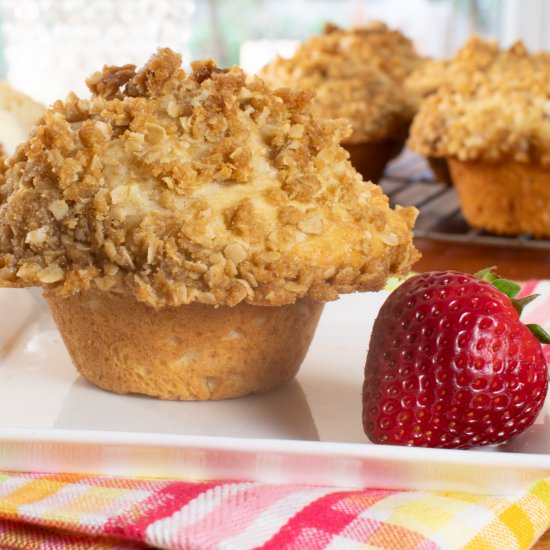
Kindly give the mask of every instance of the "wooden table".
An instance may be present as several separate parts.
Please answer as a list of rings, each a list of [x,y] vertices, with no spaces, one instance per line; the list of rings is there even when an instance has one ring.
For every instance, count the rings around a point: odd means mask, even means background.
[[[417,235],[415,241],[418,248],[423,254],[423,258],[413,268],[418,271],[455,269],[472,273],[495,264],[503,276],[518,280],[550,278],[550,243],[545,239],[535,244],[526,235],[522,239],[486,234],[470,228],[461,215],[459,201],[453,188],[433,182],[413,181],[409,182],[402,178],[386,177],[381,183],[383,190],[390,198],[391,204],[416,205],[419,209],[419,215],[415,227]]]
[[[417,271],[456,269],[462,271],[473,273],[485,267],[496,265],[500,275],[514,280],[541,279],[550,279],[550,252],[543,250],[520,248],[491,247],[482,245],[460,244],[417,238],[415,244],[422,254],[422,259],[413,267]]]
[[[533,550],[550,550],[550,530],[546,532],[546,533],[533,548]]]

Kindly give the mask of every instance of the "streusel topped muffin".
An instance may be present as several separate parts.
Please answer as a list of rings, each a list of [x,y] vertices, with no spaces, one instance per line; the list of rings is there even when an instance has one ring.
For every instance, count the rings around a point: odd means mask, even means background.
[[[480,70],[484,70],[496,61],[499,55],[499,50],[496,42],[484,40],[476,36],[472,36],[452,59],[425,59],[408,77],[404,83],[405,88],[417,99],[419,109],[422,100],[434,93],[442,86],[454,79],[468,79],[470,74]],[[437,180],[451,185],[452,179],[446,159],[428,155],[427,160]]]
[[[329,26],[324,34],[313,37],[300,46],[293,57],[287,59],[279,57],[261,70],[261,76],[273,86],[312,90],[321,116],[346,119],[353,128],[352,134],[344,139],[343,143],[352,156],[352,161],[366,179],[378,180],[388,160],[400,151],[415,110],[415,105],[398,81],[411,68],[418,57],[409,41],[396,31],[390,31],[384,25],[378,24],[370,27],[345,30]]]
[[[0,286],[42,286],[75,365],[86,378],[103,388],[122,393],[134,392],[172,399],[217,399],[270,389],[294,376],[306,352],[325,301],[336,299],[339,293],[381,289],[388,276],[406,274],[417,256],[410,231],[417,211],[411,208],[391,209],[380,188],[361,179],[339,143],[351,131],[343,120],[318,119],[309,93],[270,89],[258,78],[248,78],[240,68],[222,70],[209,60],[193,63],[190,75],[182,70],[180,56],[164,48],[137,73],[134,66],[106,67],[87,81],[93,96],[84,100],[72,94],[49,109],[28,142],[11,158],[5,177],[0,218]]]
[[[451,78],[423,103],[412,127],[408,146],[426,156],[446,158],[450,163],[453,180],[458,190],[465,217],[472,225],[500,233],[513,234],[525,231],[537,235],[550,235],[550,223],[545,213],[550,205],[549,182],[545,183],[547,168],[550,164],[550,89],[548,85],[550,65],[544,56],[530,54],[519,41],[509,49],[501,51],[494,44],[486,49],[486,56],[482,61],[478,56],[463,57],[455,67]]]

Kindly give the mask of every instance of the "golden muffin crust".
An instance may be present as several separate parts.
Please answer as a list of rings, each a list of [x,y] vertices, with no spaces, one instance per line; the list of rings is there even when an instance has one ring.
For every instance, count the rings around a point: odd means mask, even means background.
[[[477,39],[475,44],[464,48],[451,63],[447,74],[446,83],[423,103],[412,125],[409,143],[410,148],[423,155],[435,157],[455,157],[462,161],[473,160],[498,161],[506,159],[521,162],[536,162],[547,166],[550,162],[550,89],[547,84],[550,73],[550,64],[546,55],[531,55],[520,41],[507,50],[499,50],[495,44]]]
[[[278,307],[263,307],[241,303],[233,307],[217,307],[196,303],[180,307],[155,310],[129,297],[91,290],[65,298],[44,293],[52,314],[76,368],[87,380],[106,390],[124,394],[137,393],[167,399],[200,400],[223,399],[267,391],[287,382],[295,376],[307,352],[323,308],[323,303],[307,299],[299,300],[294,304]]]
[[[72,94],[49,109],[30,140],[11,158],[2,189],[3,204],[0,210],[0,284],[7,286],[44,286],[64,297],[89,288],[132,295],[155,308],[198,302],[215,305],[234,305],[243,301],[253,304],[286,305],[304,296],[323,301],[337,298],[338,293],[381,288],[389,275],[406,273],[418,255],[413,246],[411,229],[417,212],[411,208],[389,209],[387,198],[377,186],[363,182],[338,142],[350,131],[342,121],[316,119],[308,93],[269,89],[259,78],[248,79],[241,69],[220,70],[211,59],[193,63],[190,75],[182,70],[180,56],[168,49],[159,50],[138,73],[133,66],[106,67],[88,80],[92,98],[83,100]]]
[[[344,30],[328,25],[325,34],[313,37],[301,45],[292,58],[277,57],[274,61],[263,68],[260,74],[264,80],[273,86],[313,90],[321,115],[335,118],[345,118],[351,125],[354,131],[343,143],[352,143],[388,139],[404,139],[414,112],[414,104],[396,80],[412,67],[411,56],[417,57],[411,42],[398,32],[389,30],[385,25],[379,23],[369,27]]]

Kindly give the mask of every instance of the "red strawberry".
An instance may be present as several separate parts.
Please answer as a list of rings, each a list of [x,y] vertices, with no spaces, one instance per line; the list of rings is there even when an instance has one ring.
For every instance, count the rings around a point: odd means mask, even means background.
[[[363,426],[368,437],[375,443],[453,448],[464,448],[501,442],[531,426],[542,407],[548,388],[548,372],[539,339],[550,344],[550,336],[537,326],[523,325],[519,319],[521,308],[536,296],[515,300],[519,285],[500,278],[490,270],[485,270],[474,276],[454,271],[428,272],[412,277],[395,290],[384,303],[374,324],[365,367],[365,379],[363,389]]]

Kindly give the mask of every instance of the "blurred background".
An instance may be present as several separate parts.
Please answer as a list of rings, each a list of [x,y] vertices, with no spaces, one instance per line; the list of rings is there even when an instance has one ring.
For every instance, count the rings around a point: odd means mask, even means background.
[[[0,76],[8,79],[13,85],[37,99],[48,103],[72,90],[86,94],[83,79],[106,64],[143,63],[158,46],[169,46],[183,53],[185,60],[212,56],[222,65],[240,64],[252,73],[277,55],[291,55],[299,41],[319,32],[327,20],[343,26],[359,25],[378,18],[401,30],[414,40],[420,53],[436,57],[450,56],[472,32],[498,39],[504,46],[521,36],[532,49],[549,48],[550,40],[543,31],[550,14],[550,5],[544,0],[245,0],[1,0]]]

